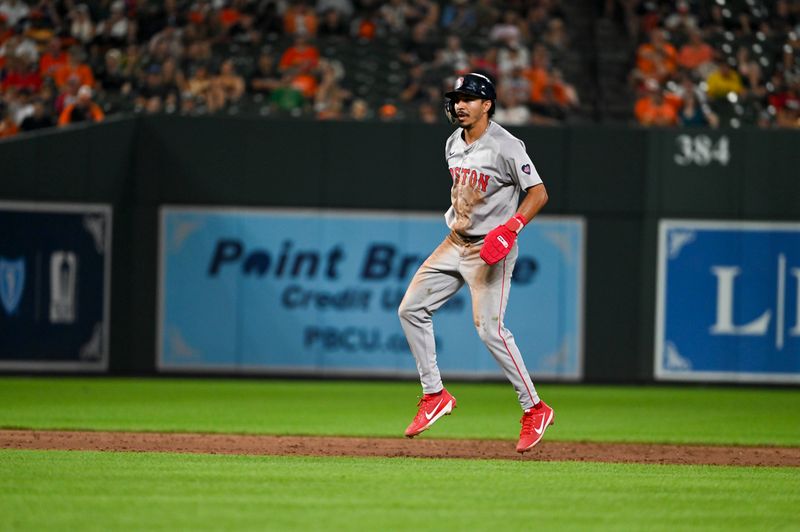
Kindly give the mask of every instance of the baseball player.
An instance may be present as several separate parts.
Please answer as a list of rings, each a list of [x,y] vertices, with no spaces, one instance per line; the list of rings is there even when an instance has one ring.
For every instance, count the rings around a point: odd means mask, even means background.
[[[548,198],[545,188],[522,142],[491,119],[495,109],[496,92],[492,82],[481,74],[471,73],[457,79],[454,90],[446,93],[445,110],[449,120],[460,127],[445,142],[445,156],[452,179],[451,206],[445,216],[451,232],[419,268],[410,283],[397,312],[419,372],[423,393],[416,416],[404,433],[411,438],[426,430],[444,415],[449,415],[456,406],[456,399],[444,388],[437,365],[432,315],[466,283],[472,298],[474,323],[480,337],[515,388],[523,412],[520,436],[516,449],[520,454],[531,449],[541,440],[547,427],[553,423],[554,411],[539,398],[511,332],[504,327],[503,318],[508,300],[511,276],[518,255],[517,236],[545,204]],[[527,191],[525,199],[519,204],[521,190]]]

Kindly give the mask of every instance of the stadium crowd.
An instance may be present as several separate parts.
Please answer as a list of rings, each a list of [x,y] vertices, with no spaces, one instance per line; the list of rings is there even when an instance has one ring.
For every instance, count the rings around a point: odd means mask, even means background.
[[[571,120],[581,103],[572,80],[566,80],[559,65],[570,47],[570,25],[560,0],[306,0],[0,0],[0,137],[37,129],[103,119],[117,113],[246,114],[325,120],[414,120],[432,123],[443,122],[442,95],[460,73],[481,71],[496,80],[498,95],[496,121],[507,125],[556,124]],[[641,40],[630,82],[640,96],[635,106],[635,118],[645,125],[702,124],[716,125],[727,118],[746,120],[753,111],[759,125],[797,126],[799,2],[742,0],[742,6],[725,6],[734,0],[694,1],[600,0],[602,15],[617,19],[632,38]]]
[[[1,0],[0,5],[0,85],[3,117],[0,136],[56,125],[103,120],[105,116],[118,112],[199,114],[240,112],[321,119],[442,121],[441,95],[458,74],[478,70],[496,78],[499,94],[498,119],[510,124],[555,123],[565,120],[578,101],[574,88],[565,81],[552,60],[568,45],[564,18],[557,0],[519,1],[456,0],[448,3],[429,0],[319,0],[315,2],[250,0]],[[369,76],[357,70],[364,65],[373,65]]]
[[[629,33],[640,41],[629,80],[637,95],[634,111],[637,121],[644,126],[738,126],[746,124],[767,127],[800,128],[800,3],[796,0],[717,0],[701,2],[689,0],[662,2],[650,0],[606,0],[605,15],[619,18]]]

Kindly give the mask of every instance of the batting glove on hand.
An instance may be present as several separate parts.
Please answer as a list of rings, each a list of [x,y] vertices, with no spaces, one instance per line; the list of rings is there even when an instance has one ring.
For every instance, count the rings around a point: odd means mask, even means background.
[[[480,253],[480,258],[489,265],[493,265],[506,257],[511,250],[517,237],[518,233],[524,226],[526,222],[520,214],[517,214],[504,224],[497,227],[488,233],[484,240]]]

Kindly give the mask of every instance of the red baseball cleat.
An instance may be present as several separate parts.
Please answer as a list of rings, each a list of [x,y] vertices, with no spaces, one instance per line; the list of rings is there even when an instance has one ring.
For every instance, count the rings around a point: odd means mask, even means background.
[[[445,415],[449,415],[456,406],[456,400],[445,388],[441,392],[434,394],[424,394],[418,403],[418,411],[414,419],[405,431],[405,436],[411,438],[426,430],[436,422],[441,417]]]
[[[516,448],[517,452],[523,453],[533,448],[542,438],[547,427],[554,424],[554,410],[542,401],[541,401],[533,407],[525,411],[520,421],[522,427],[520,433],[520,438]]]

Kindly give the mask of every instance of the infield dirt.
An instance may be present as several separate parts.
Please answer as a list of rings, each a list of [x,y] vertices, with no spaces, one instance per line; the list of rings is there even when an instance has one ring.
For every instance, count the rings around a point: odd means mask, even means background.
[[[9,449],[156,452],[259,455],[448,458],[554,461],[581,461],[654,464],[800,467],[800,447],[770,447],[574,442],[544,441],[531,451],[522,455],[515,452],[514,442],[503,440],[436,439],[420,437],[411,440],[403,438],[377,438],[180,433],[0,430],[0,448]]]

